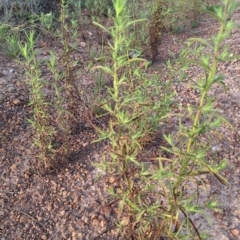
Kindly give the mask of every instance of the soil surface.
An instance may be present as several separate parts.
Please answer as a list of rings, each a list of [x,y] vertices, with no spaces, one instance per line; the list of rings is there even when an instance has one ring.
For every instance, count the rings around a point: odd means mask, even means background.
[[[79,103],[78,107],[79,115],[78,123],[70,137],[71,150],[64,163],[60,161],[58,166],[50,173],[43,174],[36,166],[37,162],[31,140],[32,130],[26,119],[31,117],[32,111],[28,104],[28,90],[24,80],[24,75],[18,63],[0,53],[0,126],[1,130],[0,157],[0,240],[7,240],[49,239],[56,240],[65,239],[80,240],[117,239],[113,226],[116,215],[106,200],[107,179],[95,180],[99,172],[92,164],[100,161],[102,155],[107,149],[107,142],[101,143],[91,143],[97,136],[95,130],[89,122],[89,118],[95,124],[104,128],[107,123],[107,119],[95,120],[86,106]],[[216,108],[233,124],[235,132],[228,125],[221,127],[222,140],[215,141],[212,147],[212,152],[221,158],[226,157],[229,161],[230,167],[222,173],[231,184],[226,186],[221,184],[212,176],[206,176],[207,193],[201,199],[217,199],[220,203],[221,210],[217,212],[209,212],[210,224],[206,219],[196,215],[194,221],[210,235],[209,239],[228,240],[235,240],[240,239],[240,113],[240,60],[234,60],[229,63],[219,63],[219,69],[225,76],[227,89],[225,93],[222,87],[216,86],[211,92],[216,98]],[[159,50],[159,60],[149,67],[149,71],[161,72],[165,67],[166,60],[170,58],[169,50],[176,56],[179,52],[181,47],[179,42],[184,42],[190,37],[199,37],[210,40],[211,35],[217,32],[219,25],[214,19],[202,15],[199,20],[200,25],[193,29],[187,29],[183,32],[178,34],[164,34]],[[76,55],[83,63],[88,61],[87,56],[88,49],[85,44],[86,37],[97,48],[102,46],[98,44],[95,30],[87,29],[80,32],[80,50]],[[234,54],[240,54],[240,11],[236,10],[232,18],[238,25],[226,42]],[[174,84],[176,99],[184,105],[191,101],[198,96],[188,88],[188,82]],[[85,86],[86,90],[92,88],[94,82],[93,74],[82,70],[77,80],[80,85]],[[45,40],[45,44],[39,43],[37,47],[41,60],[48,59],[49,55],[45,54],[54,44],[53,40],[49,42]],[[188,74],[194,78],[196,69],[192,68]],[[46,70],[45,79],[52,78]]]

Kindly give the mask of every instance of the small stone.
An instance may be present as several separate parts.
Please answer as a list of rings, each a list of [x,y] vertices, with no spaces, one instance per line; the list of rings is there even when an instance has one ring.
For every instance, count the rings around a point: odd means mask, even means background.
[[[72,225],[71,224],[68,228],[69,232],[74,232],[74,229]]]
[[[89,36],[92,37],[93,35],[93,33],[89,31],[88,32]]]
[[[91,126],[91,124],[87,122],[88,123],[85,123],[84,127],[86,128],[90,128]]]
[[[17,87],[19,87],[23,86],[23,82],[21,81],[17,81],[16,84]]]
[[[0,85],[5,85],[9,82],[5,79],[1,78],[0,81]]]
[[[15,171],[17,167],[16,164],[14,164],[9,168],[13,171]]]
[[[111,184],[115,182],[115,178],[112,176],[111,175],[108,179],[108,182]]]
[[[65,214],[65,210],[63,210],[59,212],[60,214],[60,216],[64,216]]]
[[[79,201],[77,196],[75,196],[73,200],[73,201],[75,204],[79,202],[77,201]]]
[[[123,217],[121,221],[121,225],[126,226],[128,225],[130,220],[129,217],[130,216],[126,216],[124,217]]]
[[[103,229],[105,227],[107,223],[106,222],[103,218],[100,222],[100,225]]]
[[[72,238],[78,239],[82,239],[82,233],[77,231],[73,231],[72,234]]]
[[[22,223],[26,223],[28,220],[27,216],[23,215],[20,217],[20,221],[18,222]]]
[[[68,194],[67,191],[63,191],[62,194],[63,197],[67,197]]]
[[[48,211],[50,212],[52,209],[52,207],[50,203],[48,203],[47,208]]]
[[[87,44],[84,42],[80,42],[80,46],[84,48],[85,48]]]
[[[43,234],[42,236],[41,234],[41,239],[43,240],[47,240],[47,236]]]
[[[19,99],[15,99],[14,101],[13,99],[13,104],[17,106],[18,106],[22,103],[21,102]]]
[[[6,70],[4,70],[2,71],[3,75],[7,75],[8,73],[8,71]]]
[[[233,235],[237,237],[238,235],[239,237],[239,230],[237,229],[233,229],[231,230],[230,230],[232,234]]]
[[[12,86],[9,86],[7,90],[10,94],[11,93],[15,92],[16,89]]]

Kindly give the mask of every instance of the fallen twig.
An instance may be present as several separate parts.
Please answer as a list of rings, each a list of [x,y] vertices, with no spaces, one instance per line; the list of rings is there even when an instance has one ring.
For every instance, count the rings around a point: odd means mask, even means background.
[[[44,224],[40,222],[28,214],[20,210],[16,209],[13,209],[16,211],[28,217],[40,225],[44,228],[45,228]]]

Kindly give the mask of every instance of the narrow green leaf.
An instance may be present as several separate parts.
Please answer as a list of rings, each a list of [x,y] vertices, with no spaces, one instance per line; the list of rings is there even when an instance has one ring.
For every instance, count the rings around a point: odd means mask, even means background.
[[[199,38],[190,38],[189,37],[188,42],[198,42],[210,48],[211,49],[213,49],[212,45],[207,42],[206,40]]]
[[[92,68],[91,69],[91,70],[98,69],[100,69],[109,74],[112,76],[113,76],[113,71],[108,67],[100,66],[96,66]]]
[[[107,28],[100,24],[96,22],[94,22],[92,23],[105,31],[111,35],[111,33]]]

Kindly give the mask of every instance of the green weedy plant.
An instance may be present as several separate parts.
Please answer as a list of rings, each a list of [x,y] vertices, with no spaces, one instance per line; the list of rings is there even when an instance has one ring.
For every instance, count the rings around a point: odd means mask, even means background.
[[[19,56],[20,52],[19,46],[18,44],[19,40],[20,40],[18,36],[11,34],[9,34],[5,37],[4,42],[0,43],[0,47],[3,51],[3,53],[7,56],[12,57],[10,58],[15,58]]]
[[[24,64],[26,69],[27,80],[26,83],[28,84],[29,88],[30,101],[29,104],[33,109],[33,119],[28,119],[29,122],[34,130],[33,140],[33,144],[38,148],[38,153],[37,158],[42,162],[43,162],[46,168],[50,166],[55,155],[55,152],[52,146],[55,134],[55,129],[50,123],[50,119],[48,113],[49,107],[49,103],[46,101],[42,90],[45,85],[44,79],[41,79],[41,72],[39,67],[39,63],[36,58],[36,53],[34,49],[34,45],[35,41],[34,36],[34,32],[31,30],[29,34],[26,33],[26,42],[23,44],[19,43],[19,46],[21,53],[25,60]]]
[[[61,27],[59,34],[60,41],[63,47],[59,58],[55,53],[51,52],[51,56],[47,64],[47,65],[53,76],[53,80],[51,84],[53,88],[55,96],[53,102],[52,100],[51,106],[56,112],[56,121],[57,123],[56,130],[61,137],[59,139],[61,142],[61,148],[56,151],[63,155],[67,154],[70,148],[69,143],[69,137],[74,118],[74,104],[76,103],[75,92],[78,98],[80,98],[79,92],[75,87],[72,74],[72,67],[78,63],[71,61],[71,56],[72,48],[77,48],[72,44],[70,48],[70,41],[76,41],[78,30],[77,20],[75,18],[75,14],[70,16],[69,8],[69,4],[65,0],[61,0],[61,11],[59,16]],[[64,70],[60,69],[63,66]],[[62,63],[64,64],[58,64],[58,62]],[[59,60],[57,63],[57,59]]]
[[[53,28],[54,18],[54,16],[52,12],[46,14],[42,12],[39,17],[39,18],[41,25],[49,31]]]
[[[110,0],[104,0],[100,1],[96,0],[85,0],[84,6],[89,10],[91,11],[94,16],[107,16],[110,9],[111,11],[113,7],[112,5],[112,1]]]
[[[219,209],[218,203],[213,199],[202,204],[198,203],[198,196],[205,188],[204,182],[201,175],[212,174],[223,184],[228,184],[227,180],[219,174],[228,164],[226,158],[219,162],[213,159],[209,162],[208,155],[210,148],[210,143],[202,141],[202,137],[207,138],[209,134],[213,134],[224,120],[214,108],[214,98],[207,95],[214,84],[224,84],[222,75],[217,75],[217,68],[219,61],[228,61],[231,55],[226,48],[222,48],[222,43],[229,35],[234,26],[233,22],[227,19],[235,7],[235,3],[229,0],[224,0],[224,7],[216,9],[214,15],[221,24],[218,34],[208,41],[198,38],[189,39],[188,48],[182,51],[179,62],[183,63],[184,69],[188,65],[196,65],[204,70],[204,76],[198,76],[197,80],[191,79],[193,88],[197,88],[200,93],[199,101],[194,105],[189,104],[186,109],[182,108],[179,117],[179,131],[164,136],[169,146],[163,147],[159,157],[151,160],[156,160],[154,164],[147,160],[142,160],[138,157],[144,144],[154,131],[154,115],[157,122],[161,121],[164,117],[168,117],[169,100],[156,108],[155,102],[151,102],[147,96],[152,83],[150,79],[150,86],[142,79],[138,86],[135,81],[131,92],[128,91],[130,79],[126,78],[128,65],[143,60],[134,58],[129,60],[121,50],[128,45],[124,33],[126,28],[142,20],[129,21],[124,11],[125,1],[115,0],[114,5],[116,13],[113,27],[108,29],[97,23],[94,23],[113,36],[113,42],[110,46],[111,50],[111,65],[97,67],[109,74],[113,81],[113,87],[108,88],[109,99],[102,103],[104,109],[111,117],[108,131],[99,130],[101,139],[109,139],[110,145],[110,157],[103,156],[103,163],[97,166],[106,171],[112,185],[109,198],[114,200],[108,204],[118,203],[118,220],[116,224],[119,228],[119,233],[125,239],[191,239],[209,239],[205,233],[201,233],[192,220],[193,214],[204,214],[206,209]],[[135,77],[139,70],[136,65]],[[188,119],[186,126],[183,119]],[[206,47],[209,53],[205,53]]]
[[[197,18],[199,14],[199,11],[210,1],[208,0],[195,0],[191,1],[179,0],[178,1],[172,0],[154,0],[151,5],[150,10],[149,10],[152,16],[158,7],[160,7],[161,11],[160,15],[161,23],[166,30],[168,31],[172,31],[176,33],[182,32],[188,26],[196,27],[198,24]]]
[[[12,27],[11,25],[5,24],[0,24],[0,48],[3,53],[7,56],[14,58],[18,57],[20,53],[19,44],[20,39],[21,29],[17,27]]]
[[[169,153],[171,157],[159,157],[158,168],[155,173],[147,171],[143,174],[149,175],[149,181],[154,180],[158,181],[158,188],[155,188],[155,192],[160,191],[162,201],[160,205],[153,205],[156,211],[154,215],[161,216],[159,220],[159,230],[153,239],[157,239],[157,236],[166,235],[172,239],[204,239],[204,233],[200,233],[191,218],[191,216],[197,213],[204,214],[204,208],[214,209],[219,207],[216,201],[212,200],[199,205],[198,200],[198,196],[201,189],[199,182],[205,187],[200,175],[207,174],[213,174],[222,184],[227,184],[227,180],[222,177],[220,173],[227,165],[227,160],[224,159],[218,163],[216,159],[211,162],[207,159],[210,148],[209,144],[211,140],[210,134],[214,133],[224,120],[217,112],[214,107],[214,98],[207,95],[214,84],[224,84],[222,75],[217,75],[217,68],[219,61],[228,61],[231,55],[226,48],[222,48],[222,43],[229,35],[234,26],[233,22],[227,20],[229,16],[235,7],[235,3],[229,0],[224,0],[224,7],[217,8],[215,16],[221,24],[220,30],[216,36],[212,37],[212,42],[197,38],[193,38],[189,39],[188,50],[182,50],[180,61],[184,64],[190,64],[198,66],[204,70],[204,76],[198,76],[197,80],[192,80],[192,87],[198,89],[200,93],[199,102],[195,105],[188,104],[187,109],[182,109],[179,119],[179,128],[178,132],[163,136],[171,147],[161,147]],[[183,124],[183,119],[188,119],[188,126]],[[203,136],[209,139],[209,143],[202,139]],[[208,55],[206,52],[206,47],[208,50]]]
[[[74,47],[70,47],[70,40],[73,40],[72,39],[69,34],[75,38],[74,41],[77,37],[77,23],[76,19],[72,19],[71,21],[71,25],[67,22],[69,15],[68,6],[69,6],[66,0],[61,0],[61,9],[60,18],[61,26],[60,41],[63,47],[61,55],[59,61],[64,64],[63,65],[65,74],[64,78],[65,80],[64,88],[63,92],[64,91],[68,100],[68,111],[70,115],[71,113],[71,118],[74,122],[74,108],[76,105],[76,95],[78,100],[82,101],[81,96],[81,95],[75,85],[72,70],[76,63],[74,63],[71,59],[71,54]],[[73,32],[70,31],[71,27],[72,27]]]
[[[56,120],[57,124],[56,131],[57,131],[59,136],[61,136],[61,142],[62,142],[61,146],[64,151],[64,154],[67,154],[70,148],[68,139],[70,132],[70,126],[68,120],[69,116],[69,112],[67,110],[64,106],[67,100],[65,99],[64,94],[63,88],[61,85],[61,81],[64,77],[64,73],[60,73],[60,72],[57,66],[56,60],[57,58],[53,52],[51,52],[51,56],[49,62],[48,60],[47,65],[53,76],[53,79],[52,86],[54,90],[55,97],[51,105],[56,112]],[[63,153],[62,151],[61,154]]]
[[[134,205],[138,200],[138,185],[136,182],[144,168],[145,164],[139,162],[139,156],[145,143],[151,140],[153,134],[157,129],[158,123],[167,113],[171,104],[169,91],[155,79],[147,79],[141,69],[138,63],[147,63],[146,60],[133,55],[130,58],[128,48],[130,45],[129,40],[125,35],[127,28],[145,20],[143,19],[131,21],[125,8],[126,1],[114,0],[115,15],[113,18],[114,26],[107,28],[95,22],[95,24],[111,35],[113,39],[113,43],[109,43],[111,54],[111,58],[105,57],[108,61],[105,66],[99,66],[92,68],[102,70],[110,76],[112,80],[112,87],[108,87],[108,96],[102,101],[101,106],[110,116],[109,127],[109,131],[103,131],[99,128],[100,137],[98,141],[105,139],[109,139],[111,148],[109,160],[105,155],[102,164],[98,164],[97,166],[107,171],[111,178],[114,178],[118,185],[117,189],[113,188],[109,189],[111,197],[115,198],[114,201],[119,203],[119,221],[118,223],[120,230],[123,229],[122,234],[128,239],[134,234],[130,230],[136,219]],[[126,212],[128,216],[127,222],[124,216]],[[156,101],[156,96],[159,101]]]
[[[33,31],[26,35],[26,40],[25,44],[18,43],[21,55],[24,57],[25,61],[26,72],[28,77],[27,84],[29,85],[30,93],[30,104],[33,108],[33,119],[28,119],[35,132],[34,137],[34,144],[38,149],[38,158],[44,162],[45,168],[51,167],[54,163],[55,157],[57,152],[66,154],[69,149],[68,137],[70,133],[71,123],[74,116],[71,111],[74,101],[73,92],[72,65],[73,63],[70,58],[70,54],[71,50],[69,45],[70,37],[69,38],[68,24],[66,23],[68,6],[64,0],[61,3],[62,10],[60,15],[62,35],[61,42],[63,46],[63,51],[60,60],[64,60],[64,66],[65,70],[60,72],[59,67],[56,62],[57,57],[52,51],[49,61],[47,61],[47,65],[53,76],[53,81],[51,84],[53,88],[55,96],[53,101],[50,102],[45,100],[43,89],[46,85],[45,81],[40,77],[41,73],[40,66],[41,62],[36,60],[36,53],[34,49],[35,40]],[[51,110],[55,110],[57,126],[54,126],[54,122],[50,122],[50,117],[49,115]],[[61,148],[54,143],[57,131],[61,138]],[[77,29],[75,21],[73,19],[71,22],[75,38]],[[61,79],[65,80],[63,84]]]

